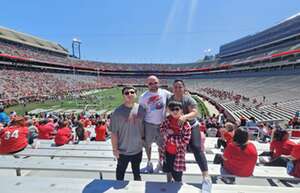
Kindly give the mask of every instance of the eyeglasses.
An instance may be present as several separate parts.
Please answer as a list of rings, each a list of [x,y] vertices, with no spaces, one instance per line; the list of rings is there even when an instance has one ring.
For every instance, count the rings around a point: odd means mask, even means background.
[[[176,111],[180,111],[182,109],[178,107],[176,107],[174,108],[169,109],[173,112]]]
[[[131,95],[135,94],[135,91],[128,91],[124,93],[126,95],[133,94]]]
[[[150,85],[157,85],[159,83],[157,82],[152,82],[154,83],[151,82],[147,84]]]

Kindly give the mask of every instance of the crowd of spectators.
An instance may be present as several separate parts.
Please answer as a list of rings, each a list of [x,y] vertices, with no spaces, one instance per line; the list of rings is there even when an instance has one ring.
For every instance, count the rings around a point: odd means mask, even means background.
[[[175,71],[190,70],[203,67],[208,67],[213,64],[207,63],[195,63],[179,65],[165,64],[126,64],[108,63],[93,61],[86,60],[82,60],[70,57],[65,54],[45,50],[17,43],[7,42],[9,41],[0,40],[0,54],[6,54],[12,56],[16,56],[28,59],[42,62],[53,63],[63,65],[81,67],[86,67],[93,68],[100,71],[102,70],[117,71]]]
[[[144,85],[144,79],[126,78],[100,77],[92,76],[78,75],[55,73],[50,73],[30,71],[10,70],[0,70],[0,103],[7,104],[5,105],[11,104],[22,103],[22,101],[38,101],[55,97],[63,97],[71,94],[76,92],[77,93],[81,91],[91,90],[111,87],[122,84]]]

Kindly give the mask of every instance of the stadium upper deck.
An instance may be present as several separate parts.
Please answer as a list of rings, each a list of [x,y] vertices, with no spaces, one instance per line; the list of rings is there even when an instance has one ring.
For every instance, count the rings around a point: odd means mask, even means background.
[[[220,51],[219,56],[221,61],[231,61],[237,59],[246,58],[250,56],[257,55],[264,56],[291,50],[299,49],[300,45],[300,13],[295,15],[274,26],[253,35],[250,35],[229,43],[224,45],[220,47]]]

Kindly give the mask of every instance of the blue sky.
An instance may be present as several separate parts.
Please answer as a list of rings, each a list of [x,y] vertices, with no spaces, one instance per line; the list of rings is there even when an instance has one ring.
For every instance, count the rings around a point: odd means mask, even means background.
[[[224,44],[246,35],[255,33],[273,25],[290,16],[300,12],[300,0],[50,0],[1,0],[0,25],[59,43],[71,51],[71,41],[75,36],[82,41],[82,55],[83,59],[111,62],[136,63],[179,63],[194,62],[205,55],[205,50],[210,49],[213,54],[218,53],[220,45]]]

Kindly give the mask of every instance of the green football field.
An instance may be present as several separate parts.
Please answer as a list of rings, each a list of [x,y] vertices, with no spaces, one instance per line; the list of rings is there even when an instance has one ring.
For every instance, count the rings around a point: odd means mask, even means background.
[[[18,114],[22,115],[26,112],[35,111],[45,111],[68,112],[80,112],[84,110],[98,112],[107,112],[111,111],[122,103],[122,96],[121,92],[122,88],[116,86],[115,88],[99,90],[87,93],[86,94],[84,99],[68,99],[57,101],[59,100],[49,100],[44,102],[40,102],[30,103],[25,106],[23,105],[17,105],[6,109],[6,112],[14,111]],[[197,100],[199,110],[201,115],[208,113],[205,106],[201,100]],[[142,94],[147,88],[138,88],[138,96]],[[194,96],[195,100],[197,98]]]

